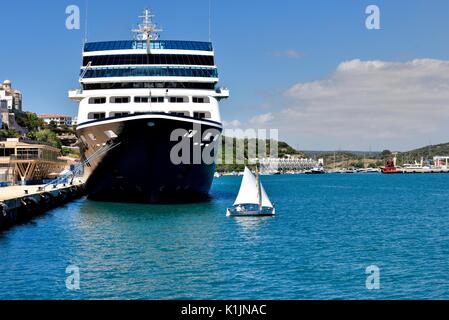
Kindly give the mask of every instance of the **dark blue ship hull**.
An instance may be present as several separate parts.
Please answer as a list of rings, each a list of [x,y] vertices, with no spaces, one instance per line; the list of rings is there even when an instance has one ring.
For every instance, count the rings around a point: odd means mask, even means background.
[[[175,203],[203,201],[207,200],[215,171],[214,157],[221,132],[221,125],[215,122],[171,115],[151,113],[152,114],[137,115],[98,120],[80,125],[77,133],[83,142],[82,153],[85,159],[93,158],[86,167],[87,178],[86,187],[88,197],[94,200],[107,201],[149,203]],[[107,149],[106,153],[95,159],[96,155]],[[183,161],[179,162],[182,156]]]

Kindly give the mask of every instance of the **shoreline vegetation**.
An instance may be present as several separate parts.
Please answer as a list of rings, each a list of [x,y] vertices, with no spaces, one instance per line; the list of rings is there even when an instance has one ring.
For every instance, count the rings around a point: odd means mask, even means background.
[[[297,150],[285,142],[278,141],[278,158],[292,157],[312,159],[314,160],[323,159],[324,165],[324,169],[330,170],[373,168],[379,168],[384,166],[386,161],[396,156],[397,160],[397,165],[401,166],[408,163],[418,163],[422,160],[431,160],[435,156],[442,156],[449,155],[449,143],[445,143],[434,145],[430,145],[416,149],[404,152],[394,152],[389,150],[377,151],[303,151]],[[245,165],[248,165],[248,139],[228,138],[233,140],[233,149],[229,146],[225,148],[224,142],[227,138],[223,137],[222,142],[222,147],[218,155],[218,159],[222,159],[222,163],[217,165],[217,172],[221,173],[240,172],[244,170]],[[236,157],[236,145],[244,143],[244,159]],[[233,152],[233,164],[224,164],[225,153]],[[269,154],[270,140],[266,140],[267,157]],[[244,164],[238,164],[237,159],[244,162]],[[257,140],[258,144],[263,143],[263,140]]]

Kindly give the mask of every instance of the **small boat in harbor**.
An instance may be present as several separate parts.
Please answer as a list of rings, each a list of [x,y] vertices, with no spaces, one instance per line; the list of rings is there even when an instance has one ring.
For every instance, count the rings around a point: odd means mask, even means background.
[[[239,193],[232,207],[227,209],[226,216],[273,216],[275,213],[275,209],[264,189],[260,180],[260,176],[257,171],[255,176],[248,167],[245,167]]]
[[[404,172],[396,167],[396,157],[392,158],[394,159],[387,160],[385,165],[382,169],[381,167],[381,172],[384,174],[401,174]]]
[[[317,167],[315,167],[308,171],[305,171],[305,174],[324,174],[326,173],[323,167],[319,166]]]

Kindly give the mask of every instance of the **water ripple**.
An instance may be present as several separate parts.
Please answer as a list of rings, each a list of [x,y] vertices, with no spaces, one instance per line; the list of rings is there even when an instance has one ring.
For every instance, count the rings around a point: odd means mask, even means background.
[[[449,277],[446,266],[449,259],[449,204],[447,190],[448,175],[408,175],[391,177],[380,175],[339,175],[299,176],[263,176],[264,185],[277,207],[278,215],[274,218],[253,219],[227,218],[224,211],[233,201],[239,187],[240,177],[222,177],[214,182],[211,201],[201,204],[151,206],[92,202],[83,198],[31,222],[0,234],[0,298],[17,299],[270,299],[447,299],[449,295]],[[365,268],[375,264],[381,269],[381,290],[367,291]],[[65,269],[69,264],[80,267],[80,291],[67,291]]]

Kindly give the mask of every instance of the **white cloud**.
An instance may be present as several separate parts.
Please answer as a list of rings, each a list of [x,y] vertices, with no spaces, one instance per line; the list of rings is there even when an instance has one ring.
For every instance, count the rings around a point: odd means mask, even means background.
[[[368,145],[402,148],[419,145],[432,139],[432,142],[440,142],[449,141],[449,61],[426,59],[419,59],[407,62],[364,61],[354,60],[341,63],[332,75],[322,80],[295,84],[284,93],[289,105],[280,113],[260,115],[249,121],[254,124],[262,124],[281,129],[280,133],[286,140],[298,142],[311,148],[315,147],[337,146],[366,149]]]
[[[273,55],[277,57],[285,57],[294,59],[298,59],[303,57],[304,55],[304,53],[300,51],[291,49],[289,50],[283,51],[279,51],[273,52]]]
[[[223,126],[225,127],[229,127],[238,128],[242,126],[242,123],[238,120],[232,120],[230,121],[223,121]]]
[[[272,113],[267,113],[259,115],[252,117],[249,122],[250,124],[261,125],[265,124],[270,121],[274,119]]]

